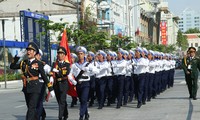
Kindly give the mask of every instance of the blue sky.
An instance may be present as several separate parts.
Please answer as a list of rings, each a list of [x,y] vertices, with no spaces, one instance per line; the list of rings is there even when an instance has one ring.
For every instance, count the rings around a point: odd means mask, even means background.
[[[190,8],[196,11],[200,11],[200,0],[163,0],[167,2],[168,2],[168,6],[170,10],[171,12],[172,10],[172,13],[176,14],[174,15],[179,15],[184,9],[189,7]]]

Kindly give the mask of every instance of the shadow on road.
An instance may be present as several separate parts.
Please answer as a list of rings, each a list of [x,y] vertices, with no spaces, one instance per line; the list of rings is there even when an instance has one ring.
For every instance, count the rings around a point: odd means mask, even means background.
[[[167,98],[161,97],[163,98],[155,98],[158,99],[190,99],[187,97],[165,97]]]
[[[193,111],[193,105],[191,101],[191,98],[189,101],[189,108],[187,116],[187,119],[185,120],[191,120]]]
[[[25,120],[26,116],[25,118],[25,115],[13,115],[16,119],[17,120]]]

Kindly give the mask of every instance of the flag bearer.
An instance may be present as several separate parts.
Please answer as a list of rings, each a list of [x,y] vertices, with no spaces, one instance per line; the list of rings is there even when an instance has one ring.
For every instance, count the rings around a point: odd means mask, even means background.
[[[58,116],[59,120],[67,120],[68,118],[68,112],[66,99],[67,95],[66,95],[68,88],[69,90],[68,81],[68,76],[70,72],[70,63],[64,59],[67,54],[67,52],[65,48],[63,47],[59,47],[57,50],[57,61],[54,62],[52,68],[52,72],[54,73],[53,77],[54,77],[53,87],[55,91],[56,97],[57,102],[59,107],[59,112]]]

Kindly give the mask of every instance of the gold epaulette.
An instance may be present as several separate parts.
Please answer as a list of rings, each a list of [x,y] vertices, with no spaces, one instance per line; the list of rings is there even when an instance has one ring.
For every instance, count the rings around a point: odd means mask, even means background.
[[[69,63],[69,60],[65,60],[66,63]]]
[[[52,85],[53,84],[49,83],[47,85],[48,89],[50,87],[52,87]]]
[[[22,71],[22,66],[24,61],[22,60],[20,63],[20,68]]]
[[[52,70],[50,73],[49,71],[49,75],[52,76],[53,74]]]
[[[186,57],[184,57],[184,62],[185,66],[187,66]]]

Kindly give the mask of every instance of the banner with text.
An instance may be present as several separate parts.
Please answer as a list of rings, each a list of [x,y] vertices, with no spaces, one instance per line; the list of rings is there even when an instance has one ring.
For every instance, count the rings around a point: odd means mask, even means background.
[[[167,25],[166,21],[162,21],[160,24],[161,36],[161,40],[163,45],[166,45],[167,43],[167,34],[166,36],[167,32]]]

